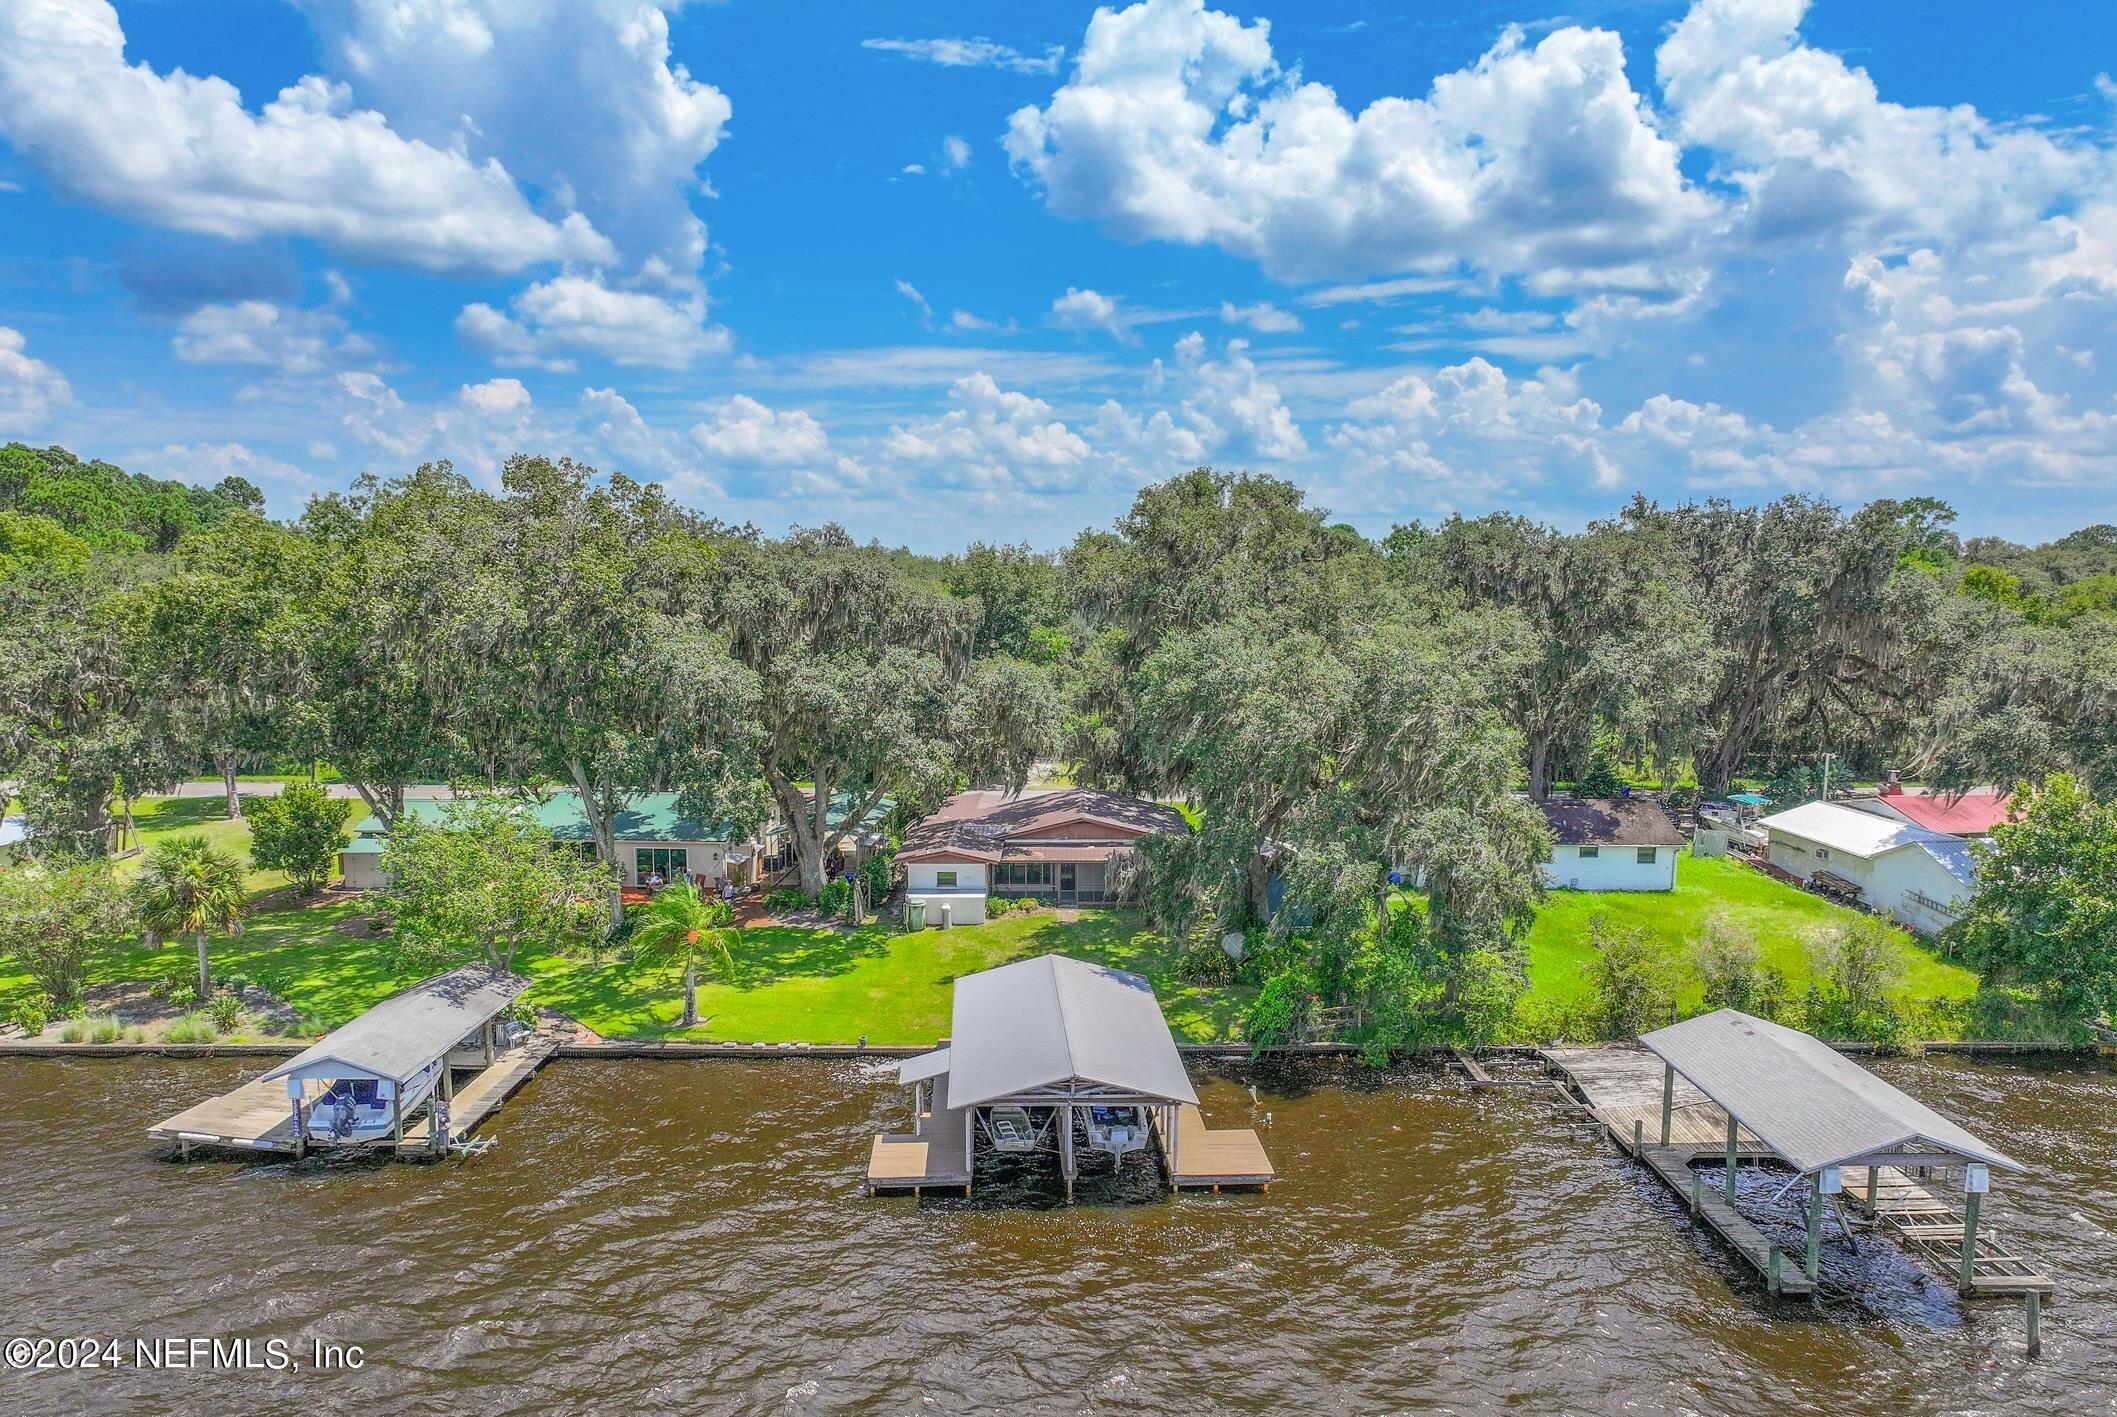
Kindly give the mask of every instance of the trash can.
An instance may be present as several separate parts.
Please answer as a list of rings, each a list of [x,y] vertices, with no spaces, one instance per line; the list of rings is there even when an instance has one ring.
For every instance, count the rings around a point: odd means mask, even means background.
[[[926,901],[918,899],[912,899],[907,902],[907,929],[918,930],[926,927]]]

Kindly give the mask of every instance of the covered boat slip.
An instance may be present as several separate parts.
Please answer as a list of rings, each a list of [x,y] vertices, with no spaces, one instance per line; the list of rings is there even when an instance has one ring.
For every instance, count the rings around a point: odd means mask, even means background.
[[[949,1043],[901,1065],[898,1080],[913,1090],[913,1131],[875,1139],[866,1182],[869,1191],[973,1186],[980,1144],[992,1152],[1052,1152],[1070,1200],[1084,1149],[1107,1152],[1119,1163],[1131,1150],[1156,1150],[1171,1188],[1268,1185],[1275,1176],[1254,1132],[1207,1130],[1197,1107],[1197,1096],[1148,982],[1141,976],[1052,954],[957,979]]]
[[[559,1037],[538,1035],[518,1046],[502,1049],[498,1021],[528,986],[528,979],[482,966],[466,966],[402,990],[250,1083],[171,1116],[149,1129],[149,1136],[176,1142],[181,1155],[197,1144],[303,1155],[310,1147],[384,1147],[406,1155],[443,1153],[481,1122],[558,1048]],[[459,1094],[454,1085],[455,1065],[479,1069]]]
[[[1834,1231],[1855,1246],[1847,1205],[1953,1278],[1964,1297],[2027,1296],[2032,1317],[2054,1285],[2037,1267],[2006,1253],[1996,1234],[1979,1231],[1979,1211],[1992,1171],[2022,1172],[2022,1164],[1808,1034],[1731,1010],[1720,1010],[1642,1036],[1643,1051],[1617,1048],[1548,1049],[1543,1056],[1566,1075],[1619,1145],[1641,1158],[1765,1276],[1775,1293],[1810,1293],[1817,1282],[1827,1207],[1835,1211]],[[1802,1186],[1806,1244],[1798,1259],[1779,1251],[1738,1208],[1737,1178],[1742,1161],[1791,1173],[1785,1187]],[[1724,1168],[1717,1198],[1703,1185],[1693,1165],[1715,1160]]]

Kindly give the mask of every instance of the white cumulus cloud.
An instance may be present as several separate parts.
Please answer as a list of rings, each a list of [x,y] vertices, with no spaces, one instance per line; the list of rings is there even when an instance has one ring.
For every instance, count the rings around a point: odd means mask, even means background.
[[[443,269],[475,266],[508,272],[542,260],[611,258],[611,243],[575,210],[553,220],[535,211],[500,161],[473,159],[459,146],[406,137],[374,109],[358,107],[345,86],[314,75],[300,79],[254,115],[225,80],[126,64],[119,17],[106,0],[12,0],[0,8],[0,135],[65,195],[153,224],[236,239],[275,235],[308,237],[352,256]]]
[[[1604,271],[1660,263],[1681,252],[1714,205],[1681,175],[1677,145],[1662,135],[1627,76],[1621,42],[1614,33],[1566,26],[1531,45],[1511,30],[1473,66],[1438,77],[1425,97],[1378,99],[1356,115],[1342,106],[1331,88],[1281,69],[1264,20],[1248,24],[1194,0],[1147,0],[1123,9],[1096,12],[1069,79],[1045,105],[1021,108],[1010,118],[1007,151],[1059,215],[1099,219],[1121,237],[1213,245],[1255,261],[1281,279],[1347,278],[1467,265],[1510,275],[1558,269],[1586,288]]]
[[[178,358],[188,363],[266,366],[292,376],[372,363],[377,352],[366,338],[348,330],[344,320],[327,310],[308,310],[255,300],[201,306],[180,320],[172,345]]]
[[[707,325],[704,296],[699,292],[671,295],[608,286],[601,277],[567,274],[529,286],[512,299],[508,314],[480,302],[464,308],[455,323],[459,336],[500,363],[562,370],[573,367],[573,356],[590,355],[622,365],[683,368],[702,355],[725,350],[730,342],[726,329]]]
[[[68,381],[52,366],[27,354],[27,339],[15,328],[0,325],[0,434],[27,433],[41,426],[55,408],[73,401]]]

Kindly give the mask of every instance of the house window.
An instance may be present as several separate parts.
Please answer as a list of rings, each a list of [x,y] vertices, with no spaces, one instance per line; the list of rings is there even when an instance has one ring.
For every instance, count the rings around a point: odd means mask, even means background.
[[[1053,883],[1053,868],[1050,862],[1036,863],[1001,863],[994,867],[994,885],[1001,888],[1025,888],[1048,887]]]
[[[1639,847],[1637,851],[1637,861],[1641,864],[1653,864],[1657,859],[1657,849],[1653,847]]]
[[[958,885],[958,873],[955,869],[936,870],[935,877],[936,887],[941,889],[954,888]]]
[[[1593,859],[1599,857],[1599,847],[1593,846],[1582,846],[1577,849],[1577,856],[1582,859]]]
[[[688,879],[688,850],[684,848],[656,848],[636,849],[636,883],[645,884],[658,873],[665,883]]]
[[[1815,853],[1818,859],[1829,859],[1829,853],[1827,849],[1818,847]]]

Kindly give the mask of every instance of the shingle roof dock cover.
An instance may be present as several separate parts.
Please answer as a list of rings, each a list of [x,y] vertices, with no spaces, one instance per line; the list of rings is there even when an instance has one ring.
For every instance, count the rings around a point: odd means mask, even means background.
[[[1905,1152],[1952,1154],[1972,1162],[2019,1172],[2025,1167],[1808,1034],[1725,1008],[1643,1035],[1639,1041],[1803,1174],[1877,1155]]]

